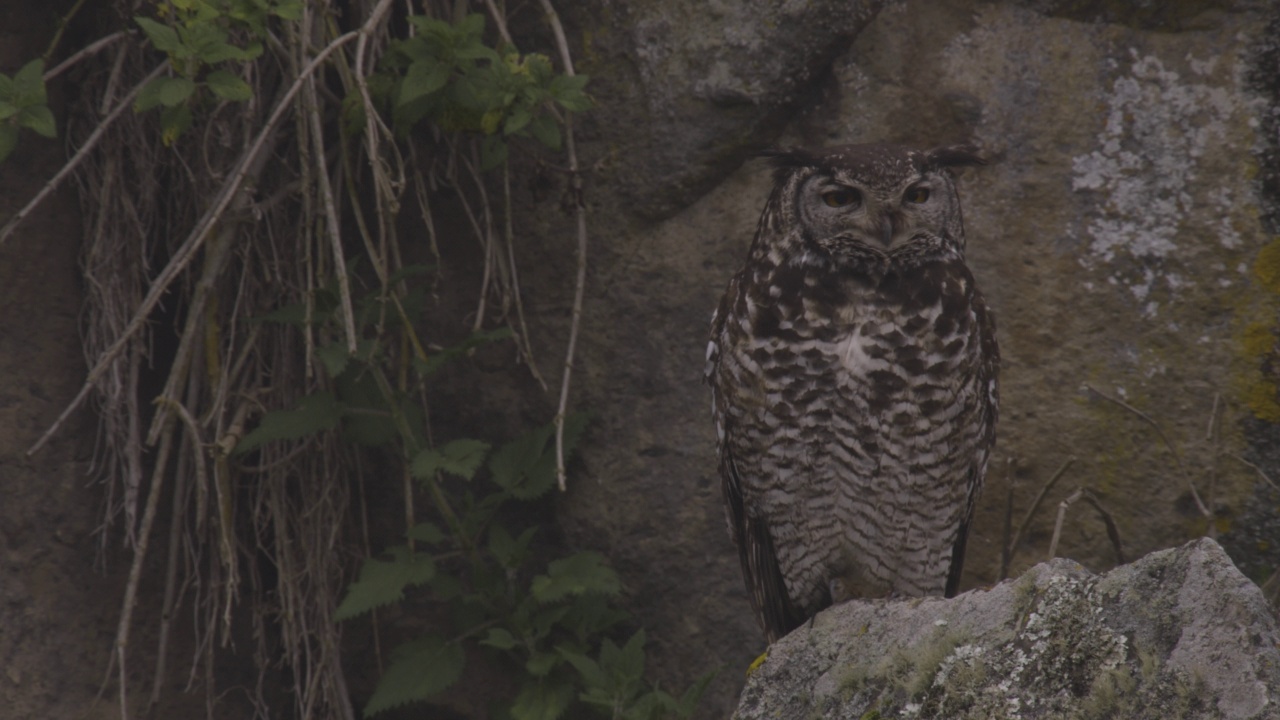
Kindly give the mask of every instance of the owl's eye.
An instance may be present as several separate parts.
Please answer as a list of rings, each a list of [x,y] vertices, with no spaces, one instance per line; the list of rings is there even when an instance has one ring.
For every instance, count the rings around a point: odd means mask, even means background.
[[[849,188],[844,188],[823,193],[822,198],[826,205],[832,207],[843,207],[855,204],[860,201],[860,193],[856,190]]]
[[[926,202],[930,196],[930,189],[920,186],[909,188],[904,195],[904,199],[908,202],[916,204],[920,204]]]

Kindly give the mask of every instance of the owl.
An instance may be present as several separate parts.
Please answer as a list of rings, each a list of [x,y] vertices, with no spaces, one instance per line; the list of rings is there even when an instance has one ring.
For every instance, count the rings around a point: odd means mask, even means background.
[[[960,577],[967,533],[994,441],[998,402],[998,353],[994,322],[964,258],[965,240],[959,196],[949,168],[984,164],[973,147],[948,146],[926,151],[884,143],[771,152],[775,186],[760,218],[745,266],[732,278],[713,318],[705,374],[711,393],[726,514],[756,616],[771,643],[828,606],[855,597],[954,595]]]

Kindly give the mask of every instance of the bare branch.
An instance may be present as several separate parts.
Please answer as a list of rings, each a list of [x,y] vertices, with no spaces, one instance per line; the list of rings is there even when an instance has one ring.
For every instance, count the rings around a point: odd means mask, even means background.
[[[127,326],[107,350],[103,352],[78,393],[49,428],[27,451],[28,457],[38,452],[85,399],[95,384],[132,337],[144,324],[171,284],[193,259],[214,224],[220,219],[246,179],[250,167],[269,137],[273,135],[278,122],[289,107],[293,98],[319,66],[335,51],[358,36],[359,32],[351,31],[335,39],[311,60],[287,91],[249,149],[240,159],[231,177],[225,184],[212,205],[172,256],[168,264],[150,285],[148,292]],[[121,102],[121,108],[127,105],[150,76]],[[163,65],[151,74],[158,75]],[[99,135],[101,125],[91,138]],[[15,216],[10,225],[21,219]],[[0,243],[6,235],[0,232]],[[70,163],[59,175],[68,169]]]
[[[570,332],[566,351],[557,413],[555,417],[556,441],[557,477],[559,488],[562,492],[566,490],[566,475],[564,451],[564,429],[576,342],[580,328],[586,279],[586,259],[588,240],[586,222],[586,210],[582,195],[582,181],[575,144],[572,122],[572,113],[567,113],[564,119],[566,138],[566,151],[568,156],[570,185],[577,223],[577,269]],[[539,0],[542,6],[554,33],[566,75],[571,77],[575,75],[564,29],[550,0]]]
[[[1010,562],[1013,555],[1022,541],[1029,527],[1032,520],[1048,493],[1076,460],[1076,456],[1070,456],[1057,470],[1042,487],[1020,523],[1011,543],[1006,550],[1005,555]],[[1001,570],[1000,578],[1004,579],[1008,577],[1009,564],[1003,563]]]
[[[107,129],[125,110],[130,108],[134,100],[143,87],[162,73],[168,65],[166,61],[157,66],[124,97],[110,114],[96,127],[76,153],[45,185],[41,190],[0,229],[0,244],[4,243],[18,225],[82,163],[101,139]]]

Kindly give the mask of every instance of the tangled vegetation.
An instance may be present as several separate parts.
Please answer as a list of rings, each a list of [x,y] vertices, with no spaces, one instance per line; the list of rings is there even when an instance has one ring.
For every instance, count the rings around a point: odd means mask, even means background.
[[[134,555],[108,674],[125,718],[153,711],[171,677],[181,673],[206,692],[211,713],[221,691],[213,660],[236,637],[251,637],[260,681],[249,692],[260,716],[271,714],[263,680],[272,668],[286,667],[298,718],[352,718],[359,703],[367,716],[411,701],[439,699],[474,662],[494,664],[512,681],[489,704],[496,717],[555,718],[589,709],[608,718],[690,716],[706,678],[677,699],[644,681],[643,631],[619,634],[625,615],[610,602],[620,583],[603,556],[589,552],[551,558],[532,549],[540,527],[516,508],[565,485],[567,460],[583,429],[582,417],[568,414],[570,377],[585,275],[586,225],[571,114],[591,108],[586,76],[575,74],[563,30],[550,0],[521,6],[542,16],[559,58],[517,49],[501,2],[354,0],[164,0],[139,6],[119,0],[93,8],[79,1],[62,27],[89,12],[121,29],[87,43],[46,72],[66,37],[61,30],[45,57],[0,80],[0,160],[30,131],[52,137],[57,131],[44,84],[73,72],[81,89],[65,133],[73,152],[64,169],[0,230],[2,243],[42,199],[69,178],[78,183],[86,229],[82,262],[88,298],[83,343],[90,371],[81,392],[31,452],[36,452],[80,405],[92,401],[101,423],[95,462],[107,495],[102,544],[119,532]],[[507,343],[542,387],[521,302],[510,189],[522,158],[556,157],[563,168],[565,201],[578,228],[575,300],[554,418],[509,443],[448,435],[433,427],[430,397],[439,370],[483,344]],[[406,591],[427,608],[427,629],[389,649],[377,688],[358,703],[342,671],[342,622],[372,615],[406,599]],[[426,335],[444,245],[477,242],[485,266],[464,339]],[[131,641],[138,590],[148,568],[163,567],[162,621],[149,686],[140,694]],[[370,538],[367,495],[390,484],[403,500],[403,542],[379,549]],[[171,658],[176,616],[183,610],[195,617],[194,657]],[[444,231],[435,200],[445,190],[454,198],[469,236]],[[427,241],[401,234],[412,219]]]

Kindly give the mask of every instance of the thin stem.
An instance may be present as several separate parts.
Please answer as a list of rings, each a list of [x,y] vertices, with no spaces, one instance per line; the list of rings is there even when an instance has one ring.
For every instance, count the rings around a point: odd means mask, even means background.
[[[123,114],[125,110],[130,109],[134,100],[143,87],[162,73],[168,65],[166,61],[157,66],[124,97],[111,112],[94,130],[75,154],[45,185],[41,190],[0,229],[0,244],[4,243],[19,224],[79,166],[89,155],[92,150],[102,138],[107,128]]]
[[[566,475],[564,445],[564,430],[576,343],[580,328],[586,279],[588,240],[586,222],[586,208],[583,200],[582,181],[575,144],[571,113],[565,115],[566,148],[569,164],[568,170],[577,226],[577,266],[570,332],[565,355],[559,401],[555,418],[557,475],[558,486],[562,492],[566,490]],[[566,76],[571,77],[575,75],[564,30],[557,13],[549,0],[539,0],[553,30]]]
[[[287,91],[247,152],[240,160],[234,173],[223,187],[213,205],[205,214],[174,254],[163,271],[156,277],[139,307],[124,330],[102,354],[75,397],[46,431],[26,452],[29,457],[41,449],[85,399],[96,383],[135,334],[143,327],[171,284],[194,258],[212,227],[222,216],[246,179],[250,166],[274,131],[277,123],[307,79],[329,56],[343,45],[359,36],[358,31],[351,31],[337,38],[316,55]],[[119,107],[127,107],[140,88],[163,69],[163,64],[128,95]],[[7,235],[7,231],[23,217],[21,211],[0,234],[0,243]],[[74,159],[58,173],[62,175],[75,163]],[[104,126],[100,126],[90,138],[95,141]]]

